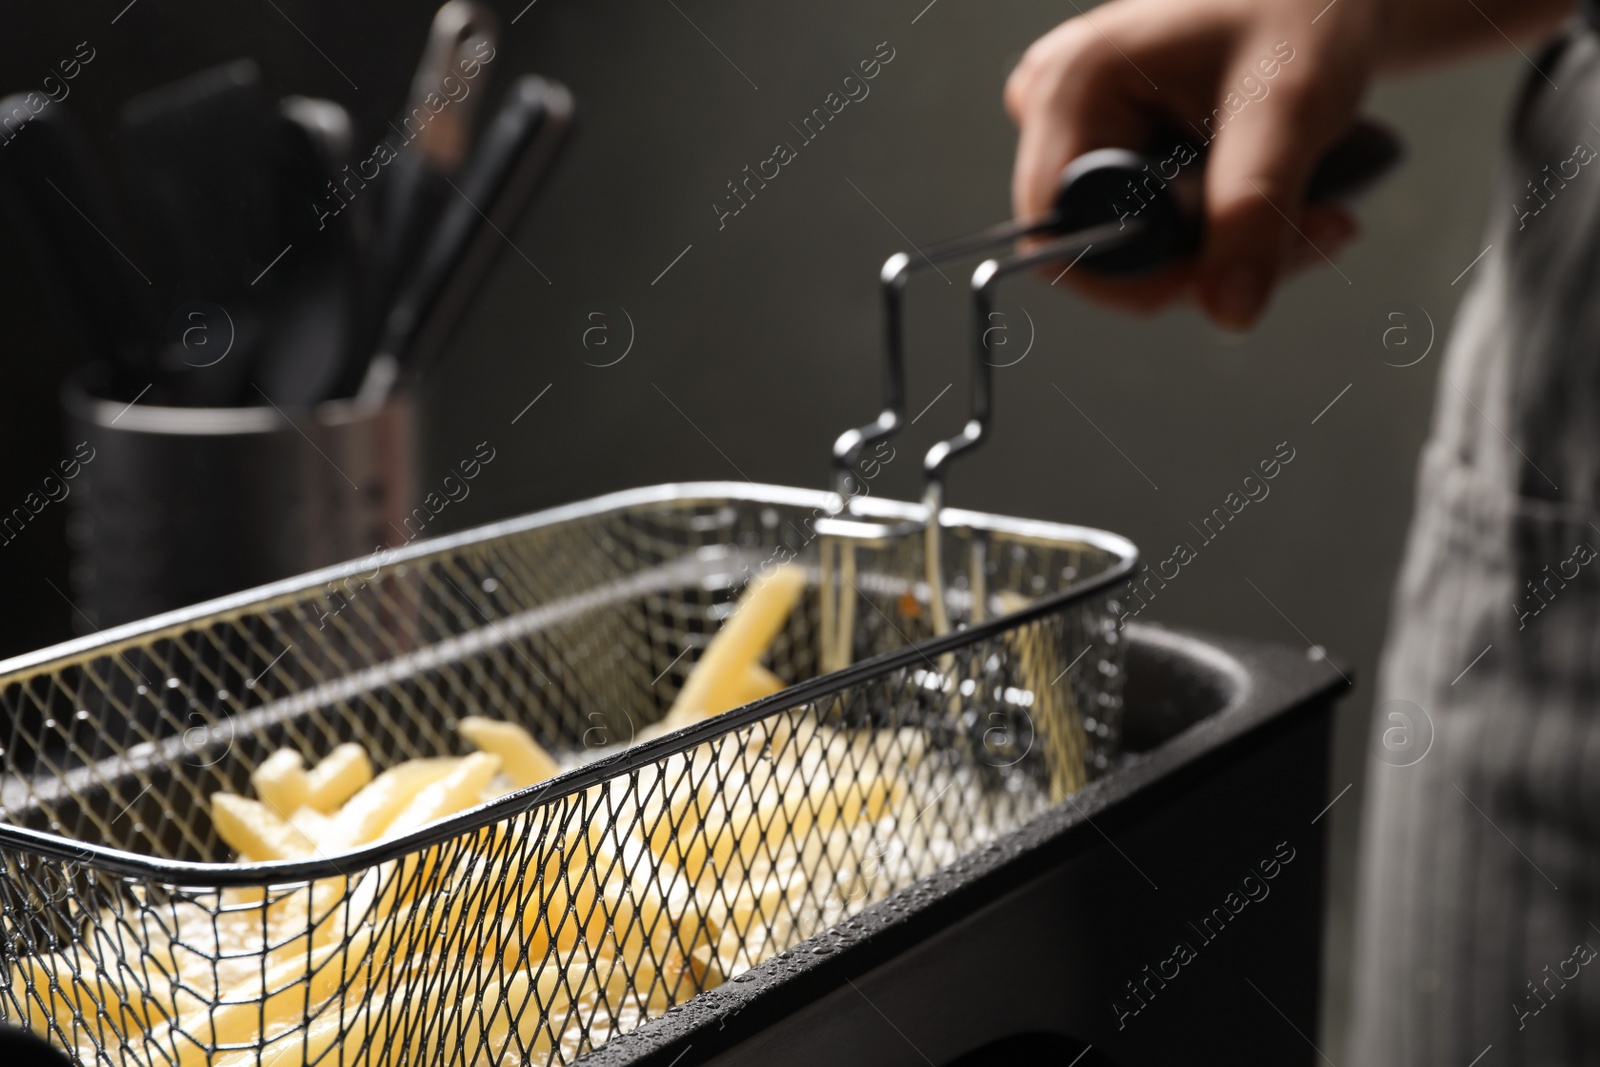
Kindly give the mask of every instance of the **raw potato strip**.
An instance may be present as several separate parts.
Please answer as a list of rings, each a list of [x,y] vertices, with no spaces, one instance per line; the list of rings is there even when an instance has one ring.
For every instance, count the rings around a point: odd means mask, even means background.
[[[758,663],[751,663],[747,669],[737,688],[732,691],[733,707],[739,707],[778,692],[786,687],[785,683],[769,670]]]
[[[503,856],[485,861],[466,849],[452,849],[448,871],[436,881],[431,878],[441,858],[442,846],[437,846],[371,868],[358,877],[346,900],[340,900],[355,919],[379,925],[384,932],[385,959],[391,950],[404,960],[441,940],[459,942],[462,929],[471,935],[472,950],[485,959],[499,955],[499,944],[483,944],[481,935],[473,932],[517,913],[517,902],[513,900],[518,871]]]
[[[462,761],[453,758],[409,760],[389,769],[363,787],[334,815],[328,836],[320,845],[327,854],[346,850],[375,841],[416,794],[429,785],[449,775]]]
[[[297,939],[298,954],[276,964],[268,978],[267,989],[289,983],[281,992],[285,1014],[280,1018],[269,1007],[262,1064],[296,1064],[312,1061],[339,1041],[347,1050],[346,1064],[401,1063],[403,1050],[383,1048],[404,1023],[420,1029],[420,1003],[403,1017],[409,983],[419,985],[429,976],[428,1017],[445,1017],[437,1008],[441,990],[436,975],[439,962],[424,951],[460,924],[464,906],[497,914],[505,911],[501,878],[488,883],[491,900],[476,899],[456,885],[437,886],[419,902],[395,904],[401,862],[370,869],[358,881],[354,897],[365,896],[372,906],[353,910],[382,918],[379,933],[369,924],[361,926],[342,953],[335,944],[314,950],[312,989],[293,979],[306,973],[304,938]],[[381,977],[396,954],[411,961],[374,992],[366,982]],[[215,1067],[256,1067],[255,1053],[234,1053],[218,1061]],[[239,1023],[248,1022],[254,1035],[259,1003],[216,1007],[217,1018],[229,1009],[246,1009]],[[461,999],[460,1007],[469,1012],[473,1002],[471,991],[446,981],[447,1000]],[[437,1057],[418,1058],[417,1037],[412,1037],[409,1063],[432,1063]],[[499,954],[478,946],[494,974]],[[370,1033],[374,1039],[358,1057],[353,1052]],[[430,1050],[438,1036],[438,1023],[429,1028]],[[349,982],[340,996],[341,975]],[[182,1058],[179,1067],[190,1067],[190,1059]],[[453,1036],[446,1047],[457,1044]]]
[[[761,789],[757,803],[742,795],[730,808],[727,794],[719,792],[709,806],[697,798],[678,819],[661,818],[650,828],[648,839],[652,851],[698,885],[706,876],[744,878],[744,871],[764,847],[773,854],[787,842],[803,840],[815,828],[822,833],[864,821],[876,821],[906,794],[903,786],[894,778],[874,777],[868,780],[834,784],[822,777],[784,796],[775,788]],[[729,870],[736,855],[741,862],[741,870]]]
[[[396,1067],[443,1062],[458,1046],[463,1054],[459,1062],[472,1066],[482,1054],[492,1064],[517,1041],[537,1062],[551,1055],[552,1045],[545,1017],[562,1018],[567,1002],[565,976],[560,968],[546,968],[536,978],[522,970],[503,981],[489,981],[479,993],[433,987],[425,998],[409,999],[405,987],[395,988],[352,1013],[330,1004],[304,1031],[286,1034],[267,1045],[259,1059],[260,1067],[297,1067],[310,1063],[342,1063],[350,1067]],[[253,1052],[222,1060],[216,1067],[243,1067],[257,1063]],[[444,995],[454,997],[446,1010]]]
[[[350,913],[367,921],[382,922],[400,907],[427,907],[427,901],[450,890],[435,881],[436,866],[450,853],[453,867],[471,859],[469,854],[448,842],[435,844],[369,870],[346,902],[343,889],[324,900],[314,894],[312,908],[321,900],[329,912],[347,902]],[[483,792],[499,770],[499,756],[477,753],[455,761],[451,771],[414,794],[383,832],[384,839],[402,835],[481,803]],[[492,842],[496,837],[493,826],[478,833],[479,842]],[[462,901],[456,898],[452,905],[458,912]],[[413,905],[420,893],[425,903]],[[336,921],[329,928],[337,930]]]
[[[594,948],[605,939],[609,928],[614,934],[626,928],[612,925],[613,901],[620,891],[619,864],[612,850],[601,840],[598,826],[592,832],[580,825],[557,836],[551,847],[542,849],[519,874],[528,885],[520,907],[521,950],[531,964],[537,964],[554,944],[558,952],[569,952],[581,942]]]
[[[135,1001],[125,1004],[121,991],[108,976],[97,975],[98,966],[93,960],[76,959],[67,954],[24,957],[13,971],[13,989],[26,1010],[25,1025],[46,1039],[50,1038],[50,1019],[76,1044],[81,1044],[83,1035],[106,1047],[140,1038],[152,1021],[161,1021],[160,1006],[134,989],[129,991]],[[48,1017],[41,1011],[39,1000],[47,1005]],[[74,1011],[84,1019],[80,1027]],[[51,988],[52,977],[59,988]]]
[[[620,862],[602,827],[591,825],[551,831],[549,842],[530,858],[491,839],[479,839],[476,852],[426,893],[417,894],[418,880],[405,867],[412,859],[384,866],[381,874],[356,888],[357,913],[380,916],[386,927],[419,933],[397,935],[396,952],[405,957],[414,947],[406,939],[426,935],[430,944],[452,944],[469,936],[484,959],[494,959],[508,971],[548,967],[555,959],[570,963],[576,952],[631,977],[639,990],[648,990],[664,1011],[673,993],[690,995],[721,980],[715,968],[720,929],[702,919],[686,884],[665,896],[651,880],[628,878],[623,871],[639,866],[637,853]]]
[[[398,836],[480,803],[484,792],[501,766],[500,756],[488,753],[475,753],[461,759],[449,773],[427,785],[415,794],[384,829],[383,837]]]
[[[1035,730],[1042,740],[1051,784],[1051,803],[1057,803],[1087,786],[1090,745],[1070,680],[1059,686],[1049,676],[1058,658],[1048,639],[1045,619],[1011,631],[1006,637],[1019,663],[1021,684],[1035,695],[1035,703],[1031,709]],[[1032,601],[1012,591],[999,593],[1001,610],[1007,613],[1019,611]]]
[[[512,953],[534,965],[545,958],[553,945],[558,958],[564,958],[580,947],[592,958],[618,961],[624,973],[632,975],[635,987],[660,998],[674,991],[693,993],[711,977],[710,968],[719,931],[697,914],[696,906],[686,887],[672,896],[664,895],[655,882],[627,877],[626,872],[643,866],[636,856],[619,859],[598,825],[567,832],[563,844],[544,853],[530,873],[536,880],[522,907],[521,942],[506,946],[506,962],[512,962]]]
[[[227,793],[215,793],[211,799],[211,815],[216,832],[234,850],[252,861],[279,861],[305,857],[314,851],[314,844],[265,804]]]
[[[155,1002],[151,1023],[170,1021],[220,995],[259,970],[259,955],[279,932],[269,925],[273,910],[261,904],[227,905],[221,913],[191,900],[178,900],[159,907],[134,929],[120,922],[104,924],[91,932],[90,949],[101,961],[116,961],[117,972],[129,974],[128,986],[140,989]]]
[[[480,750],[500,756],[502,771],[516,788],[523,788],[555,776],[560,770],[559,764],[524,728],[517,724],[473,716],[461,719],[457,730]]]
[[[577,967],[566,970],[556,967],[541,968],[536,978],[527,971],[517,971],[502,985],[490,984],[476,1000],[477,1018],[471,1021],[464,1036],[463,1062],[473,1064],[482,1053],[489,1063],[498,1063],[502,1055],[516,1047],[526,1050],[534,1063],[549,1056],[553,1046],[548,1020],[563,1017],[568,1002],[567,987],[576,986],[582,996],[587,984],[593,984],[594,976]]]
[[[372,764],[364,747],[353,742],[339,745],[308,773],[308,792],[302,803],[322,813],[331,815],[374,778]]]
[[[324,1003],[343,991],[346,1000],[362,988],[366,970],[361,966],[374,939],[371,926],[356,929],[343,943],[320,946],[308,955],[303,951],[267,970],[264,981],[240,993],[232,992],[233,1001],[201,1008],[185,1015],[166,1035],[151,1035],[156,1043],[170,1042],[177,1047],[177,1067],[205,1067],[210,1056],[205,1046],[244,1043],[304,1014],[308,1006]]]
[[[753,580],[747,587],[738,606],[709,644],[696,664],[664,721],[672,730],[737,706],[737,695],[745,683],[747,669],[764,654],[786,622],[804,588],[806,579],[803,569],[786,563],[766,578]]]
[[[330,1005],[315,1017],[305,1029],[290,1032],[268,1043],[258,1056],[252,1051],[242,1051],[217,1062],[216,1067],[293,1067],[314,1063],[375,1065],[383,1062],[380,1051],[387,1042],[393,1024],[401,1020],[406,1002],[400,998],[388,1000],[374,993],[367,1005],[351,1012],[342,1002]],[[436,1014],[439,1006],[436,992],[423,1004],[418,1004],[414,1011]],[[351,1050],[345,1057],[331,1051],[336,1042]],[[370,1039],[370,1044],[357,1055],[354,1050]]]
[[[445,774],[434,776],[440,768],[431,764],[390,780],[392,784],[377,792],[369,810],[354,820],[366,834],[385,812],[395,812],[372,838],[398,836],[477,804],[499,767],[499,757],[480,753],[460,759],[443,761]],[[281,921],[296,929],[311,925],[313,945],[324,945],[341,934],[347,914],[357,921],[380,921],[396,906],[430,885],[433,870],[441,855],[440,845],[407,856],[397,868],[391,863],[374,868],[376,880],[387,880],[380,895],[370,896],[368,889],[349,897],[348,879],[337,877],[319,880],[309,891],[301,890],[282,903]],[[273,960],[284,959],[291,952],[305,952],[300,937],[285,948],[273,950]],[[347,805],[347,810],[360,799],[360,794]],[[345,836],[336,841],[344,848]]]
[[[260,765],[250,778],[258,798],[279,815],[286,818],[306,803],[310,785],[300,754],[294,750],[285,748],[277,751]]]
[[[844,730],[817,723],[813,716],[783,717],[768,731],[754,730],[745,751],[756,758],[741,757],[739,748],[725,744],[714,753],[703,745],[689,755],[672,758],[654,789],[642,782],[640,790],[658,795],[672,789],[664,804],[659,798],[647,807],[643,825],[659,837],[671,825],[691,830],[699,821],[689,815],[690,806],[697,803],[700,816],[749,803],[750,798],[776,797],[780,792],[792,802],[832,781],[834,790],[861,789],[845,779],[869,782],[880,778],[892,783],[893,796],[906,792],[904,784],[922,761],[930,743],[924,732],[908,726],[896,729]],[[669,811],[671,819],[660,820],[661,810]]]
[[[387,834],[403,832],[395,827],[403,817],[411,829],[477,802],[481,786],[473,789],[472,782],[486,782],[494,775],[492,766],[485,772],[483,761],[493,758],[480,756],[463,759],[417,759],[398,764],[362,788],[330,821],[328,833],[314,846],[318,854],[329,855],[367,844]],[[341,876],[318,880],[312,885],[272,904],[270,922],[279,929],[310,930],[312,946],[324,946],[342,935],[347,915],[357,921],[379,918],[394,900],[376,901],[369,895],[347,901],[349,881]],[[304,933],[267,953],[270,967],[306,954]],[[467,767],[466,778],[440,790],[429,792],[462,774]],[[415,887],[424,879],[408,880]],[[425,817],[430,810],[439,814]]]
[[[191,979],[174,966],[170,946],[131,956],[107,956],[115,944],[102,928],[92,931],[93,943],[76,945],[64,952],[23,960],[15,976],[28,983],[50,1004],[53,1018],[77,1046],[81,1057],[92,1061],[98,1053],[84,1046],[85,1038],[104,1049],[147,1045],[150,1028],[161,1028],[184,1011],[199,1009],[206,1001],[191,987]],[[33,1003],[29,1001],[29,1022],[34,1022]],[[59,990],[49,988],[52,974]],[[145,1057],[152,1063],[162,1062],[160,1057]],[[47,1027],[37,1031],[47,1037]]]
[[[303,806],[286,817],[288,824],[306,838],[313,843],[325,841],[332,827],[332,820],[315,808],[308,806]]]
[[[30,955],[21,957],[11,970],[9,986],[22,1013],[20,1020],[12,1019],[43,1038],[50,1039],[52,1021],[69,1032],[73,1025],[71,1009],[65,998],[50,987],[51,974],[63,976],[70,974],[62,960],[53,955]]]

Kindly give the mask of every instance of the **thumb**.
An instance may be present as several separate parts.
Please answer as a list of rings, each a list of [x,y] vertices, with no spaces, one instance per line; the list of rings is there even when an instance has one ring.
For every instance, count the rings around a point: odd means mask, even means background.
[[[1212,146],[1205,178],[1205,243],[1201,257],[1199,289],[1200,300],[1214,321],[1231,329],[1247,329],[1262,312],[1291,248],[1297,241],[1305,190],[1314,164],[1348,120],[1325,92],[1285,68],[1275,82],[1264,81],[1246,65],[1225,81],[1212,128],[1219,129]]]

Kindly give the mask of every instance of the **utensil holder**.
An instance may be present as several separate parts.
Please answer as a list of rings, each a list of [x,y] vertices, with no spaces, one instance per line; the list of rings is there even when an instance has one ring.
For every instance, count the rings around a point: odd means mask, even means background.
[[[73,550],[74,626],[83,632],[144,617],[305,572],[405,542],[404,521],[418,498],[416,409],[409,393],[394,394],[377,407],[337,400],[293,416],[274,407],[192,408],[150,406],[107,399],[91,372],[71,381],[62,392],[71,441],[82,466],[70,493],[69,537]]]

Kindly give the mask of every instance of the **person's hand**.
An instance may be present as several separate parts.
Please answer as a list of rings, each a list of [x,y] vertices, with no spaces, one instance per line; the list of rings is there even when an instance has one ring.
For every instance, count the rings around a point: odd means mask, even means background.
[[[1374,70],[1381,0],[1126,0],[1114,0],[1056,28],[1031,46],[1005,85],[1005,107],[1021,129],[1012,187],[1016,216],[1031,219],[1049,210],[1062,167],[1085,151],[1112,146],[1144,150],[1162,129],[1186,137],[1190,146],[1209,148],[1204,184],[1205,244],[1195,260],[1137,280],[1107,280],[1072,271],[1066,279],[1096,299],[1131,310],[1150,311],[1195,294],[1216,323],[1239,330],[1250,326],[1263,310],[1275,282],[1299,266],[1331,259],[1356,233],[1355,220],[1339,206],[1304,206],[1304,191],[1319,159],[1349,128]]]

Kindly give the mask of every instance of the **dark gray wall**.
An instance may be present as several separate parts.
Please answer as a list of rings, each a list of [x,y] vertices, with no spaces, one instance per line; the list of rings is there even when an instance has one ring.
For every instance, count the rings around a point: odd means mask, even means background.
[[[822,485],[832,436],[876,411],[879,321],[873,278],[885,254],[1003,218],[1014,137],[998,99],[1006,72],[1030,40],[1075,10],[1071,4],[906,0],[749,6],[720,1],[537,0],[510,29],[497,73],[533,69],[568,83],[581,103],[580,130],[541,204],[521,228],[425,391],[430,431],[425,486],[487,438],[502,456],[442,520],[455,528],[631,485],[702,477]],[[1380,90],[1370,108],[1400,128],[1412,147],[1408,167],[1364,206],[1365,237],[1339,266],[1292,283],[1251,337],[1224,337],[1189,311],[1133,322],[1027,280],[1007,290],[1014,343],[1025,343],[1024,308],[1037,331],[1029,356],[999,373],[995,438],[954,472],[949,497],[959,505],[1102,526],[1132,536],[1153,560],[1165,557],[1281,441],[1296,451],[1268,498],[1248,508],[1158,596],[1143,617],[1328,647],[1360,680],[1340,719],[1334,790],[1355,782],[1328,817],[1338,843],[1331,878],[1328,1055],[1340,1058],[1351,866],[1371,685],[1445,328],[1466,281],[1450,283],[1478,252],[1492,150],[1520,60],[1511,58]],[[284,89],[341,99],[374,131],[398,104],[433,4],[228,4],[143,0],[110,25],[127,0],[99,0],[78,10],[31,9],[32,28],[0,39],[0,70],[19,88],[86,37],[100,50],[72,99],[103,134],[122,97],[236,54],[255,54]],[[61,452],[52,394],[72,359],[41,310],[26,265],[9,241],[0,262],[12,351],[0,404],[0,502],[21,497]],[[910,299],[912,410],[954,385],[904,437],[881,486],[898,495],[916,494],[919,453],[965,417],[964,276],[920,278]],[[4,652],[36,647],[67,635],[70,608],[45,580],[66,589],[59,507],[0,553],[9,610],[0,621]],[[615,367],[586,366],[573,326],[597,300],[626,309],[637,333],[631,352]],[[813,143],[802,146],[791,128],[885,40],[895,58]],[[799,156],[720,231],[712,204],[781,140],[797,144]],[[1409,311],[1411,349],[1383,350],[1389,311]],[[1427,359],[1407,369],[1385,366],[1421,351],[1428,328],[1414,309],[1425,309],[1440,335]],[[612,313],[614,344],[628,332]]]

